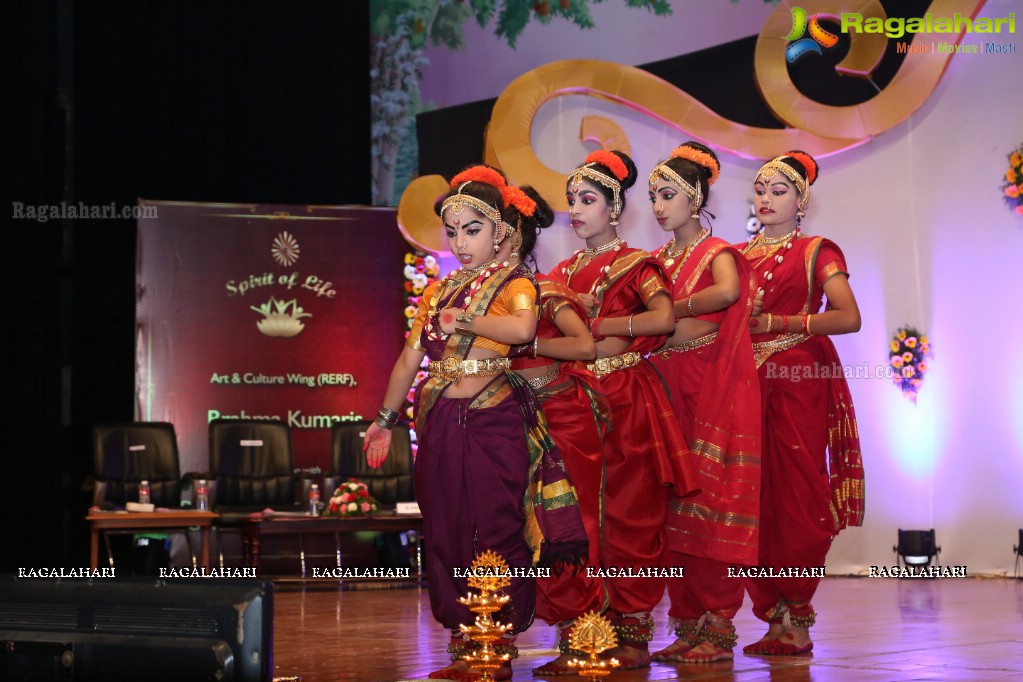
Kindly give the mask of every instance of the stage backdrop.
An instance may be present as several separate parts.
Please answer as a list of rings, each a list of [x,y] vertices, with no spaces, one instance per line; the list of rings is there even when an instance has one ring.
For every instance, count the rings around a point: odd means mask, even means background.
[[[178,436],[182,471],[208,471],[208,421],[217,417],[280,419],[291,425],[296,468],[328,467],[331,428],[333,422],[374,418],[385,390],[389,369],[401,349],[405,333],[403,257],[407,247],[396,229],[394,210],[344,207],[206,204],[143,201],[155,217],[141,219],[138,224],[136,419],[173,422]]]

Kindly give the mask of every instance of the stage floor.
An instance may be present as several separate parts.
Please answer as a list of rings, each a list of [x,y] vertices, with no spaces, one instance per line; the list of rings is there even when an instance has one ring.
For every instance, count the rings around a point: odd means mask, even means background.
[[[971,680],[990,682],[1023,680],[1023,580],[966,578],[929,580],[848,578],[824,578],[814,603],[818,613],[818,623],[811,631],[816,645],[812,654],[792,657],[754,657],[741,654],[741,646],[758,639],[765,627],[751,615],[748,600],[736,619],[740,643],[734,662],[679,666],[657,663],[645,670],[614,673],[608,680],[664,680],[810,682],[842,681]],[[281,586],[275,596],[275,676],[311,682],[388,682],[425,679],[428,672],[446,665],[447,634],[432,619],[426,588],[347,590],[308,586],[304,589],[291,585]],[[538,622],[519,637],[520,657],[515,663],[514,680],[548,679],[581,680],[578,676],[534,679],[528,671],[553,657],[553,629]],[[672,639],[666,631],[667,601],[656,608],[657,630],[652,648],[660,648]]]

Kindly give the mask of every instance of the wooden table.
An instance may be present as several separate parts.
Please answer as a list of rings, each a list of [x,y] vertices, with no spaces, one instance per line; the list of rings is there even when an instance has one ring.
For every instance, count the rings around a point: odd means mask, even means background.
[[[306,557],[301,541],[302,535],[333,534],[335,538],[337,568],[341,568],[340,534],[364,531],[392,532],[417,531],[416,547],[417,551],[416,570],[416,579],[422,578],[422,565],[421,548],[423,520],[421,514],[400,514],[384,512],[378,515],[361,517],[347,517],[313,516],[290,513],[267,513],[253,514],[245,525],[246,564],[256,569],[257,575],[261,574],[261,538],[270,535],[298,535],[300,543],[301,576],[306,579]]]
[[[210,530],[212,522],[220,516],[216,513],[207,511],[178,510],[147,512],[94,512],[85,516],[91,527],[91,543],[90,554],[91,568],[96,569],[98,565],[98,546],[100,530],[128,531],[135,530],[139,531],[155,529],[185,529],[198,526],[201,532],[201,565],[209,567]]]

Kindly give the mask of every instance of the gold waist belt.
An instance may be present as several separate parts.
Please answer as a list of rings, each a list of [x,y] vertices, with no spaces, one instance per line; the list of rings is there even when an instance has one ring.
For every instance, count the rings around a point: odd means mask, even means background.
[[[428,369],[431,376],[449,380],[457,381],[464,377],[485,377],[498,375],[510,368],[510,358],[490,358],[461,360],[454,356],[448,356],[442,360],[429,363]]]
[[[548,385],[559,375],[560,367],[560,362],[555,362],[550,367],[546,373],[538,377],[528,379],[527,382],[532,386],[534,390],[538,390]]]
[[[716,340],[718,332],[715,332],[710,334],[678,344],[679,345],[669,346],[660,351],[663,359],[669,359],[671,353],[682,353],[710,345]]]
[[[587,364],[587,368],[592,371],[598,379],[615,371],[635,366],[642,360],[642,355],[637,352],[627,352],[620,355],[604,358],[600,358],[593,362]]]
[[[758,368],[773,354],[789,349],[808,339],[810,336],[801,333],[787,334],[771,341],[752,343],[755,361]]]

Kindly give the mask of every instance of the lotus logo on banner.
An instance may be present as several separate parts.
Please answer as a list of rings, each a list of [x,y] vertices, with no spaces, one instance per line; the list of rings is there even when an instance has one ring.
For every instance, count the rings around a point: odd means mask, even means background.
[[[815,14],[808,18],[805,9],[797,6],[792,8],[792,25],[790,33],[784,37],[789,43],[786,48],[786,61],[792,65],[810,53],[822,54],[822,48],[831,48],[838,44],[838,36],[822,28],[819,21],[821,15]],[[805,36],[808,31],[810,36]]]

